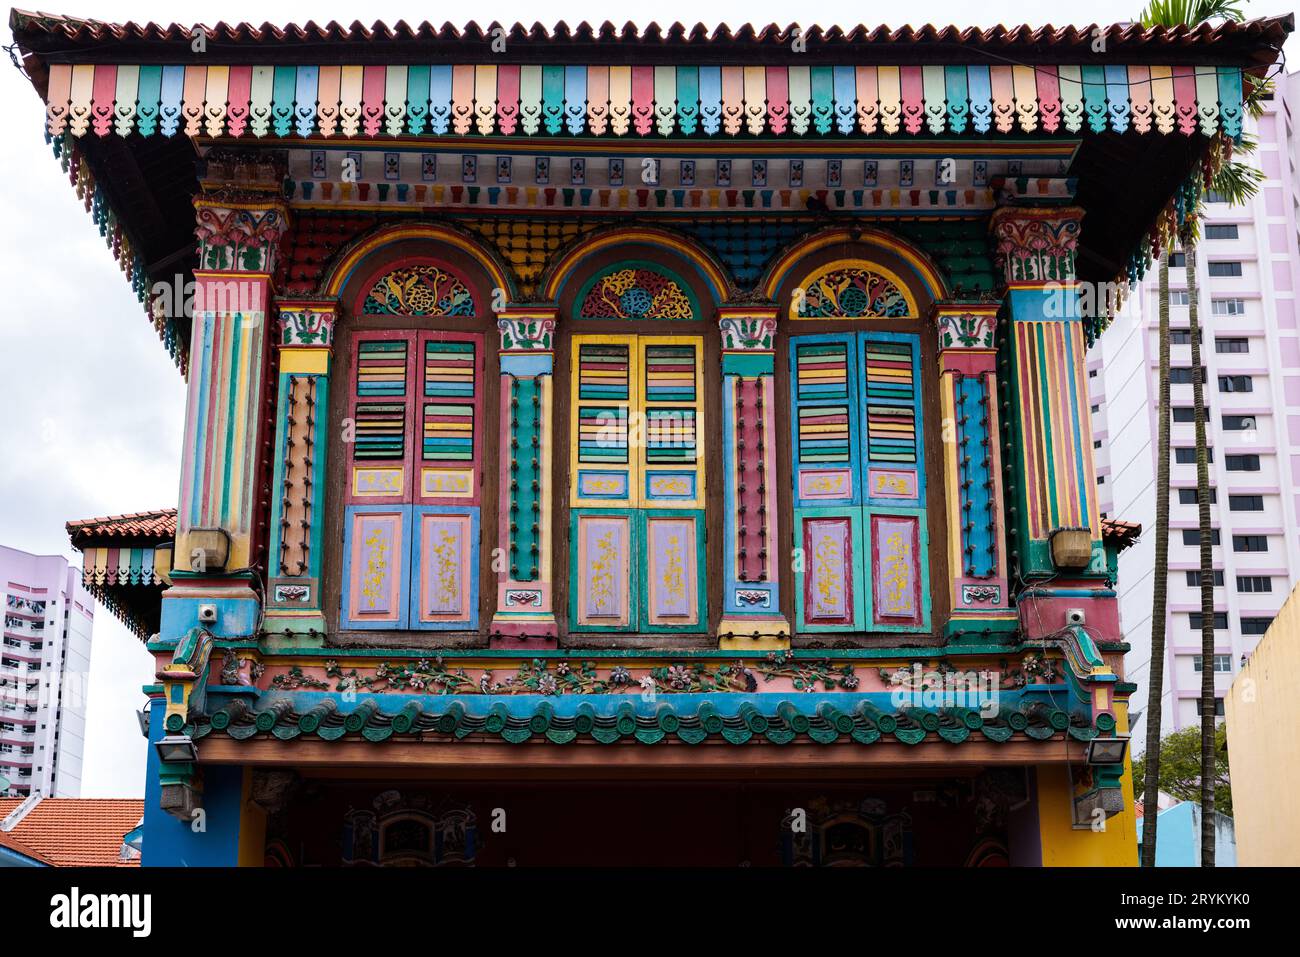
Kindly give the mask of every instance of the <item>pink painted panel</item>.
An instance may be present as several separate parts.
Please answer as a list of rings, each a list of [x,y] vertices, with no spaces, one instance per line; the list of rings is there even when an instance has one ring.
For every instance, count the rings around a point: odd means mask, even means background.
[[[852,625],[854,616],[853,577],[853,539],[852,520],[848,517],[804,518],[803,527],[803,541],[806,565],[804,580],[805,622],[815,625]]]
[[[870,552],[872,559],[873,619],[876,624],[920,624],[922,614],[919,521],[915,516],[890,516],[872,515],[870,530]]]
[[[425,622],[468,619],[472,615],[470,582],[475,570],[470,567],[472,552],[471,541],[472,523],[469,515],[419,514],[419,541],[420,545],[419,620]]]
[[[380,623],[390,622],[396,624],[402,617],[401,579],[406,544],[403,540],[403,514],[399,507],[391,511],[358,513],[352,516],[349,594],[349,609],[353,620]]]
[[[631,536],[630,518],[626,516],[595,516],[581,515],[577,523],[577,586],[574,599],[579,602],[578,622],[582,625],[626,626],[629,622],[629,579]]]

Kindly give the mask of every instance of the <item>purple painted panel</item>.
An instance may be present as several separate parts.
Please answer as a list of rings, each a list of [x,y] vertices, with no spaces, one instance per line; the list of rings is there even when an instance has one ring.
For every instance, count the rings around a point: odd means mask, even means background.
[[[887,623],[917,623],[920,616],[919,593],[919,576],[917,557],[919,525],[916,518],[873,516],[871,522],[873,594],[875,621]]]
[[[421,566],[422,586],[425,590],[425,613],[431,615],[454,615],[460,617],[466,615],[465,579],[464,575],[467,522],[460,517],[442,518],[425,518],[422,530],[423,552]]]
[[[580,562],[581,592],[585,619],[610,619],[625,620],[627,615],[625,596],[628,583],[628,521],[623,518],[593,518],[582,519]]]
[[[650,518],[648,522],[648,581],[650,619],[652,624],[684,624],[693,622],[696,616],[696,557],[695,524],[693,519]]]
[[[351,605],[353,617],[397,618],[401,572],[401,513],[359,514],[355,519],[351,573],[352,600]]]
[[[809,623],[822,624],[838,623],[851,624],[853,616],[852,595],[853,566],[852,561],[851,520],[845,517],[806,519],[804,525],[804,534],[806,557],[805,618]]]

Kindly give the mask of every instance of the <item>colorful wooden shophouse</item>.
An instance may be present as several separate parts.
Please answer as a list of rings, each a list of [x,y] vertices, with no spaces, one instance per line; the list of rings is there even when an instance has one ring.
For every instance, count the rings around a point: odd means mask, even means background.
[[[1107,319],[1087,294],[1135,279],[1172,236],[1204,182],[1210,142],[1241,135],[1243,91],[1265,73],[1294,18],[1175,30],[1112,27],[969,30],[627,27],[125,25],[15,12],[10,26],[44,110],[45,133],[188,385],[188,416],[170,568],[162,542],[107,520],[75,527],[91,575],[114,588],[154,654],[143,864],[371,865],[396,863],[1127,864],[1137,860],[1114,558],[1137,530],[1098,515],[1083,355]],[[150,549],[147,577],[126,553]]]

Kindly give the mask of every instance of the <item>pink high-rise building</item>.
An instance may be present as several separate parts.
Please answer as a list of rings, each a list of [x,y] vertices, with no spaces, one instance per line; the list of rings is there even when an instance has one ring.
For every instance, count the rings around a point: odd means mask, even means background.
[[[86,685],[90,664],[94,600],[81,584],[81,570],[60,556],[38,556],[0,545],[0,603],[4,610],[3,639],[0,648],[0,797],[23,797],[36,793],[49,797],[76,797],[80,796],[85,730]]]
[[[1165,733],[1197,723],[1202,667],[1212,667],[1223,695],[1300,576],[1300,335],[1295,292],[1300,284],[1300,177],[1297,173],[1296,111],[1300,109],[1300,72],[1278,76],[1262,117],[1246,124],[1259,149],[1246,160],[1265,174],[1257,195],[1244,206],[1230,206],[1210,196],[1197,255],[1202,364],[1205,368],[1213,503],[1216,645],[1213,663],[1201,662],[1199,560],[1188,294],[1181,253],[1171,258],[1171,430],[1170,569],[1162,729]],[[1088,357],[1099,502],[1103,515],[1142,523],[1145,531],[1138,544],[1122,554],[1119,578],[1121,624],[1131,647],[1126,670],[1140,690],[1132,697],[1134,715],[1146,709],[1153,587],[1158,369],[1158,270],[1152,269]],[[1134,721],[1134,741],[1143,741],[1145,719]]]

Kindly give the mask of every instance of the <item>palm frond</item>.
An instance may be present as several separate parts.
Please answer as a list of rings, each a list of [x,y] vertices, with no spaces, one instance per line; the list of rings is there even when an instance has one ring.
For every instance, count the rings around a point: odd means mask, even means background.
[[[1139,16],[1141,23],[1147,27],[1159,26],[1174,27],[1182,25],[1191,26],[1210,20],[1228,20],[1240,22],[1245,17],[1240,5],[1241,0],[1151,0]]]

